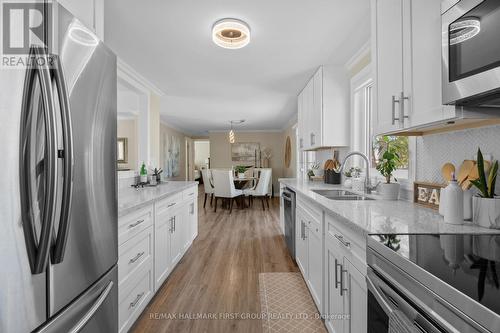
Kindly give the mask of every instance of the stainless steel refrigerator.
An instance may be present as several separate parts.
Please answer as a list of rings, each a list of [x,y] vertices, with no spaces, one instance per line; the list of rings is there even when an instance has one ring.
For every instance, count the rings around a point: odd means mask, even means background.
[[[44,33],[53,38],[50,47],[30,45],[29,52],[32,57],[51,60],[22,69],[4,69],[0,70],[0,266],[0,332],[118,332],[117,256],[116,111],[116,56],[92,32],[55,1],[49,6],[40,2],[51,16]]]

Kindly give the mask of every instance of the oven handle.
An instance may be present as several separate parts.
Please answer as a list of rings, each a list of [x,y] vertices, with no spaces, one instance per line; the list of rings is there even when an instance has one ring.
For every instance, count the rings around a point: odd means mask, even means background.
[[[383,310],[388,316],[394,311],[391,307],[381,294],[377,289],[372,281],[369,276],[370,275],[369,273],[366,277],[367,286],[368,290],[372,293],[376,300]]]

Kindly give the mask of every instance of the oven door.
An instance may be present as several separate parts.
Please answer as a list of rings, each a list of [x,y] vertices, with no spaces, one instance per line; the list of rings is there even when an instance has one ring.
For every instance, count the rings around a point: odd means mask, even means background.
[[[498,34],[500,30],[500,0],[461,0],[442,15],[442,76],[443,104],[451,104],[484,107],[500,107],[500,46]]]
[[[428,333],[449,332],[438,325],[423,312],[415,306],[415,302],[410,299],[414,296],[405,295],[400,291],[398,291],[391,285],[378,276],[371,268],[368,268],[368,273],[366,278],[368,290],[368,319],[367,332],[372,333],[381,333],[407,331],[427,332]]]

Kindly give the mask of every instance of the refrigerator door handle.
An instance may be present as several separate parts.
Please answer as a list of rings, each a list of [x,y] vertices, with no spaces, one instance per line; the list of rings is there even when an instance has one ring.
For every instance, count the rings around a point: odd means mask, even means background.
[[[57,167],[57,150],[56,123],[51,86],[50,72],[48,67],[49,57],[44,47],[32,46],[30,50],[30,59],[35,59],[34,63],[27,69],[22,102],[22,109],[20,135],[20,159],[19,163],[20,181],[20,195],[22,222],[29,262],[32,274],[40,274],[45,270],[50,248],[51,237],[56,215]],[[43,201],[43,213],[39,240],[36,241],[32,203],[32,191],[30,163],[30,158],[33,141],[30,136],[30,127],[33,119],[34,107],[32,108],[34,84],[37,77],[40,86],[42,106],[45,124],[46,153],[42,164],[37,165],[35,169],[42,168],[46,170],[47,178],[45,179],[46,195]],[[39,63],[38,59],[44,59],[47,61]],[[34,172],[41,172],[39,169]]]
[[[96,301],[92,306],[87,312],[77,323],[69,332],[72,333],[76,333],[80,332],[83,327],[91,320],[94,315],[99,309],[106,299],[110,293],[113,287],[114,283],[113,281],[110,281],[107,286],[100,295]]]
[[[58,97],[61,112],[62,132],[64,150],[58,152],[58,156],[64,159],[63,183],[60,221],[55,246],[52,253],[52,263],[57,264],[63,261],[69,231],[70,217],[70,212],[72,200],[73,182],[73,169],[74,165],[73,146],[73,134],[71,120],[69,98],[60,59],[57,55],[51,55],[55,68],[52,70]]]

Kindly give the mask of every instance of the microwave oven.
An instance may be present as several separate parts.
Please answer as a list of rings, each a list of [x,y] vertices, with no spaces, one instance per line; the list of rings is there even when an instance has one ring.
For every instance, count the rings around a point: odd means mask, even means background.
[[[500,108],[500,0],[442,0],[442,92],[443,104],[473,107],[479,107]]]

